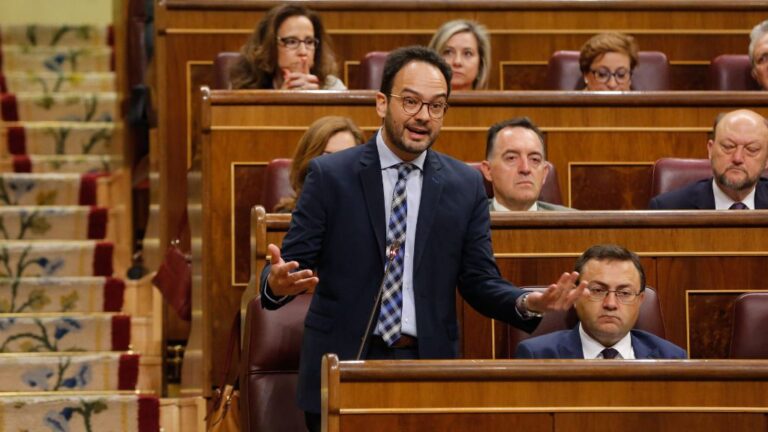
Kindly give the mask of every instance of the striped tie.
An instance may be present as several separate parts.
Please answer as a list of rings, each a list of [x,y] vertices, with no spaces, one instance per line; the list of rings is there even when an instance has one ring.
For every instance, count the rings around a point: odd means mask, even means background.
[[[383,283],[381,306],[377,324],[376,331],[390,347],[397,342],[401,335],[402,291],[402,282],[404,262],[403,258],[405,249],[407,209],[406,188],[407,177],[415,167],[411,164],[401,163],[398,167],[398,178],[394,188],[387,234],[387,251],[394,244],[396,248],[396,254],[390,265]]]

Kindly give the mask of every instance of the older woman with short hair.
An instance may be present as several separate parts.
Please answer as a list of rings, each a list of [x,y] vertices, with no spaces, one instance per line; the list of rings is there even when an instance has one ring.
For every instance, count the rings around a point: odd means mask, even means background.
[[[589,39],[581,48],[579,63],[586,87],[585,89],[591,91],[603,91],[608,90],[627,91],[631,89],[631,75],[638,63],[638,46],[633,37],[625,34],[611,32],[596,35]]]
[[[469,20],[453,20],[442,25],[435,34],[428,46],[438,52],[451,67],[452,71],[451,90],[475,90],[487,88],[490,69],[491,49],[488,34],[485,26]]]

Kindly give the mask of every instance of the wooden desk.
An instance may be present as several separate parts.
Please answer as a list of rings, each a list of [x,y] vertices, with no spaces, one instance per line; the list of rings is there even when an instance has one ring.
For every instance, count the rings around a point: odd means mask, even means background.
[[[653,161],[662,157],[706,158],[707,134],[718,113],[738,108],[752,108],[768,116],[768,98],[758,92],[716,93],[706,92],[657,92],[618,94],[575,92],[464,92],[451,95],[449,110],[435,148],[461,160],[476,161],[484,159],[487,129],[493,123],[516,116],[530,116],[547,134],[548,159],[556,166],[565,202],[579,209],[645,209],[650,196],[650,174]],[[255,201],[237,193],[241,218],[246,221],[250,207],[260,203],[261,174],[267,162],[277,157],[290,157],[299,138],[313,121],[324,115],[342,115],[350,117],[371,136],[382,123],[375,112],[374,91],[326,92],[222,91],[203,91],[200,119],[202,137],[193,141],[202,143],[203,164],[210,163],[205,154],[215,157],[211,170],[225,188],[230,186],[229,172],[235,172],[237,176],[250,172],[248,193]],[[227,193],[218,196],[225,200]]]
[[[761,0],[685,0],[626,1],[526,0],[445,1],[441,0],[389,0],[385,1],[307,1],[303,3],[319,12],[329,33],[333,38],[343,78],[349,80],[344,71],[353,72],[356,64],[367,51],[384,50],[415,43],[427,44],[434,30],[446,21],[459,18],[474,19],[486,25],[490,30],[493,56],[490,89],[540,89],[541,67],[556,49],[578,49],[587,38],[598,32],[612,30],[629,32],[637,37],[642,49],[665,51],[685,88],[703,88],[704,72],[710,59],[721,53],[739,53],[747,51],[749,29],[767,16],[768,2]],[[164,0],[155,2],[156,50],[156,77],[155,88],[158,104],[158,128],[160,184],[160,244],[167,244],[176,231],[175,226],[182,214],[186,192],[185,171],[194,120],[192,114],[198,89],[202,84],[213,84],[212,63],[217,52],[238,50],[263,14],[281,0]],[[501,84],[502,76],[513,78]]]
[[[503,277],[519,285],[539,285],[554,282],[563,271],[572,269],[576,258],[591,245],[601,242],[618,243],[639,254],[645,268],[648,284],[656,288],[663,314],[667,339],[687,349],[692,358],[725,358],[730,341],[732,301],[744,291],[768,291],[768,282],[762,276],[768,264],[768,211],[734,212],[694,211],[492,213],[492,238],[495,257]],[[514,352],[508,343],[508,326],[481,316],[459,298],[457,308],[462,326],[462,351],[465,359],[508,359]],[[280,244],[290,222],[290,215],[267,214],[259,207],[252,214],[250,243],[253,248],[250,254],[252,275],[260,275],[266,263],[268,243]],[[211,308],[210,316],[230,316],[220,312],[224,302],[233,305],[236,291],[224,290],[207,291],[205,304]],[[258,292],[257,281],[252,278],[242,297],[243,306]],[[215,249],[210,254],[212,268],[227,268],[227,262],[215,258],[225,254]],[[223,348],[219,340],[213,352]],[[219,271],[208,277],[219,277],[223,272]]]
[[[465,430],[499,431],[522,430],[534,432],[607,431],[645,432],[650,431],[756,431],[768,428],[768,361],[654,361],[554,360],[486,361],[478,360],[341,362],[331,353],[323,359],[322,384],[323,431],[336,432],[364,430],[368,432],[384,431]]]

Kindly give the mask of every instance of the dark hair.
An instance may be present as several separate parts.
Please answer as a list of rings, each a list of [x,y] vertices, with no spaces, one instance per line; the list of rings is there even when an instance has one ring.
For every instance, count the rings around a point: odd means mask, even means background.
[[[634,265],[638,272],[640,277],[640,292],[645,291],[646,281],[646,276],[638,255],[631,251],[623,247],[612,244],[598,244],[590,247],[576,260],[575,269],[581,275],[583,269],[589,260],[604,261],[631,261]]]
[[[487,134],[486,149],[486,159],[490,158],[495,145],[495,140],[498,133],[505,128],[510,128],[519,127],[533,131],[539,138],[542,145],[543,155],[545,158],[546,152],[546,147],[544,134],[540,130],[527,115],[522,117],[516,117],[496,123],[490,127]]]
[[[230,70],[230,77],[232,89],[250,89],[265,88],[267,82],[271,88],[272,80],[279,72],[277,61],[278,52],[277,37],[278,30],[285,20],[294,16],[306,16],[313,24],[314,36],[321,42],[315,48],[313,65],[309,72],[318,77],[321,88],[325,85],[328,76],[336,73],[335,57],[330,39],[326,32],[319,16],[313,11],[301,5],[291,4],[281,4],[269,10],[259,22],[251,35],[241,49],[241,55],[237,62]]]
[[[387,57],[384,67],[380,90],[389,99],[394,79],[397,73],[405,66],[413,61],[418,61],[430,64],[438,68],[446,80],[447,88],[447,95],[450,95],[452,72],[450,66],[433,50],[423,46],[414,45],[406,47],[399,48],[391,52]]]

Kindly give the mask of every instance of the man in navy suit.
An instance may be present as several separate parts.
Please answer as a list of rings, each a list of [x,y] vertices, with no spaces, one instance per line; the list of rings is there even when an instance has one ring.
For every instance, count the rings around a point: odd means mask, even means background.
[[[768,167],[768,121],[758,113],[748,110],[742,109],[719,115],[713,128],[713,138],[708,141],[707,146],[713,172],[713,177],[693,183],[682,188],[659,195],[651,199],[649,209],[768,209],[768,179],[760,177]]]
[[[425,359],[457,358],[459,351],[459,328],[457,323],[455,294],[456,286],[466,301],[484,314],[530,331],[538,324],[538,312],[568,309],[585,291],[586,283],[577,285],[578,273],[566,273],[543,294],[526,294],[501,278],[492,253],[488,206],[481,175],[466,164],[430,150],[441,128],[450,91],[451,69],[437,53],[424,47],[408,47],[392,51],[385,64],[380,92],[376,96],[376,110],[384,125],[366,145],[313,159],[281,250],[269,244],[272,265],[264,269],[261,280],[262,305],[271,309],[279,307],[294,295],[313,288],[314,294],[306,317],[299,372],[298,404],[306,413],[308,429],[320,430],[320,360],[325,353],[335,353],[342,359]],[[395,273],[402,276],[398,285],[388,283]],[[400,296],[401,305],[381,308]],[[389,240],[391,231],[402,237],[402,242]],[[390,285],[402,287],[390,296]]]
[[[645,331],[632,329],[637,321],[644,294],[646,280],[644,270],[637,255],[621,246],[607,244],[593,246],[586,250],[576,262],[575,268],[581,275],[582,280],[588,281],[588,295],[581,298],[574,304],[580,323],[571,330],[563,330],[525,340],[517,346],[516,358],[593,359],[599,358],[642,359],[686,359],[686,352],[681,348],[663,339]]]

